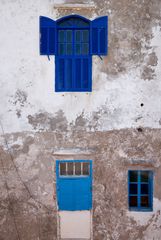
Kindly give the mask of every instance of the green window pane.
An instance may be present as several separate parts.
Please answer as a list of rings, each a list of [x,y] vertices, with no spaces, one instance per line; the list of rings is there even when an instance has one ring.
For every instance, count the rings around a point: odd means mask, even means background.
[[[66,48],[67,46],[66,53],[67,55],[71,55],[72,53],[72,44],[67,44]]]
[[[61,43],[59,43],[59,55],[64,55],[65,53],[65,45]]]
[[[138,172],[136,171],[131,171],[129,172],[130,176],[130,182],[137,182],[138,180]]]
[[[75,53],[76,55],[80,55],[81,53],[81,44],[76,44],[75,49]]]
[[[83,55],[87,55],[89,52],[89,44],[85,43],[83,43],[82,46],[82,53]]]
[[[67,30],[66,33],[66,42],[72,42],[72,30]]]
[[[149,178],[149,172],[147,171],[141,171],[141,182],[148,182]]]
[[[64,30],[60,30],[58,35],[59,37],[58,36],[59,42],[65,42],[65,31]]]
[[[83,30],[82,33],[82,41],[84,42],[88,42],[89,40],[89,31],[87,30]]]
[[[80,30],[76,30],[75,33],[75,41],[77,42],[81,42],[81,31]]]

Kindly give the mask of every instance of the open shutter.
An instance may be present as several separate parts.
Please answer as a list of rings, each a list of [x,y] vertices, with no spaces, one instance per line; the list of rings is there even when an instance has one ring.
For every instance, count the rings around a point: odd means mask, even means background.
[[[55,55],[55,51],[56,47],[55,48],[56,43],[55,38],[56,40],[56,25],[55,21],[51,19],[46,17],[40,16],[40,54],[43,55]]]
[[[108,17],[106,16],[102,17],[99,17],[92,21],[91,26],[91,54],[96,55],[107,55],[107,40],[108,40],[107,36],[108,32],[107,31],[108,21]]]

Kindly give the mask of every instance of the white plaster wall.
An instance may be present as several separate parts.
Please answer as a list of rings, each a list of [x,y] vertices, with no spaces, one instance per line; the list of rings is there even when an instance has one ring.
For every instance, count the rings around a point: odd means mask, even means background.
[[[0,86],[1,90],[0,113],[0,119],[3,125],[5,132],[12,132],[32,130],[32,126],[28,123],[28,115],[33,115],[40,112],[48,112],[55,115],[57,111],[62,110],[69,123],[74,123],[77,117],[83,112],[83,116],[90,121],[93,112],[100,111],[97,130],[105,130],[135,127],[142,125],[146,127],[160,128],[159,122],[161,117],[161,72],[160,68],[161,62],[161,35],[160,26],[153,28],[153,37],[151,43],[151,49],[146,51],[155,51],[158,58],[158,64],[155,68],[156,78],[150,81],[140,80],[140,67],[136,67],[130,66],[129,71],[123,74],[120,74],[115,77],[109,76],[105,73],[101,73],[99,69],[103,63],[97,56],[93,58],[93,93],[54,93],[54,57],[52,56],[50,61],[44,56],[39,56],[39,16],[42,15],[55,19],[56,15],[56,11],[53,7],[55,2],[49,0],[43,1],[44,0],[27,1],[21,0],[9,1],[0,0],[0,27],[1,31],[0,38]],[[19,101],[16,101],[16,94],[17,90],[24,91],[27,95],[26,100],[23,104]],[[21,117],[17,118],[16,111],[21,110]],[[140,105],[141,101],[144,103],[144,112]],[[138,121],[134,121],[141,116],[142,118]],[[103,112],[106,108],[106,113]]]
[[[89,211],[59,211],[58,214],[59,214],[60,234],[61,239],[91,239],[91,212]]]

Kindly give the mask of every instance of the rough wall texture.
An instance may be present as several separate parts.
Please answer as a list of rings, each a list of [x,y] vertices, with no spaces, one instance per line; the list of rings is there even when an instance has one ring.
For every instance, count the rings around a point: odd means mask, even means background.
[[[63,132],[54,133],[50,132],[38,133],[33,134],[32,132],[11,134],[5,135],[8,146],[4,143],[1,152],[1,227],[1,239],[6,240],[29,239],[57,239],[57,223],[55,181],[55,159],[64,159],[63,150],[75,149],[79,154],[78,159],[93,159],[94,163],[93,196],[93,229],[94,239],[99,240],[107,239],[136,240],[148,240],[152,239],[159,240],[161,232],[161,191],[160,187],[161,175],[161,130],[144,129],[142,132],[128,129],[119,131],[115,130],[107,132],[99,132],[91,133],[75,131],[69,133]],[[155,174],[154,211],[149,213],[129,212],[127,204],[127,171],[130,169],[146,169],[144,168],[153,170]],[[76,159],[71,153],[67,158]],[[59,149],[62,153],[58,154]],[[16,232],[15,225],[18,227]],[[19,239],[17,233],[19,234]]]
[[[1,29],[0,42],[1,53],[0,64],[0,81],[1,91],[0,114],[1,130],[0,145],[0,186],[1,190],[0,199],[0,240],[52,240],[57,239],[57,211],[55,189],[55,160],[67,158],[63,155],[55,153],[60,150],[65,151],[75,149],[79,155],[67,155],[72,159],[92,159],[94,163],[93,200],[93,228],[94,240],[161,240],[161,190],[160,186],[161,178],[161,71],[161,0],[117,0],[84,2],[84,4],[95,6],[95,8],[69,8],[55,7],[56,1],[48,0],[25,1],[21,0],[9,1],[0,0],[0,25]],[[46,57],[39,56],[39,16],[43,15],[53,18],[58,18],[71,13],[77,13],[91,19],[101,15],[109,15],[109,55],[101,60],[98,56],[93,57],[93,93],[55,93],[53,89],[54,71],[54,58],[49,62]],[[150,213],[129,212],[127,204],[127,173],[128,169],[151,169],[155,172],[154,184],[154,211]],[[78,1],[67,1],[65,3],[82,4],[83,0]]]

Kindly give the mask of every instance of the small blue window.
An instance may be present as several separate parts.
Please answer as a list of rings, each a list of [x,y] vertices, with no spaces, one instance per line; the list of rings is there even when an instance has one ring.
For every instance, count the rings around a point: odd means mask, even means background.
[[[153,209],[153,173],[152,171],[144,170],[145,171],[137,170],[130,170],[128,173],[128,196],[129,210],[140,211],[152,211]]]
[[[40,54],[49,56],[50,55],[55,55],[55,92],[88,92],[92,91],[92,55],[107,55],[107,23],[108,19],[106,16],[97,18],[92,21],[81,16],[77,15],[70,15],[57,20],[57,21],[44,17],[40,17]]]

